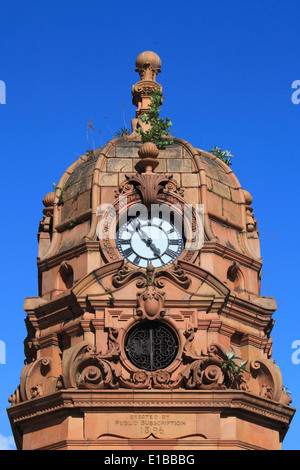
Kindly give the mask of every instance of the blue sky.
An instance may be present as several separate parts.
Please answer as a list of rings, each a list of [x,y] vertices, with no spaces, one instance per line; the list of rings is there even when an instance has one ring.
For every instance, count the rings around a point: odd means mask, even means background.
[[[138,2],[134,1],[100,0],[2,0],[0,6],[0,79],[6,84],[6,105],[0,105],[0,155],[2,182],[0,230],[2,303],[0,338],[6,344],[6,364],[0,364],[0,448],[11,448],[11,432],[6,411],[7,399],[18,385],[24,358],[23,341],[26,335],[23,306],[24,298],[37,295],[37,232],[43,209],[42,200],[69,165],[87,150],[86,126],[91,117],[97,132],[94,137],[96,147],[112,138],[107,125],[116,133],[123,125],[122,104],[128,127],[136,109],[131,102],[131,86],[140,79],[135,71],[135,59],[140,52],[152,49],[162,58],[162,73],[157,76],[166,97],[160,115],[171,117],[174,135],[187,140],[196,147],[208,150],[215,146],[230,150],[234,157],[233,168],[242,186],[252,194],[254,211],[261,236],[261,249],[264,262],[262,274],[262,295],[275,297],[278,309],[275,315],[273,358],[282,370],[284,385],[292,392],[293,406],[298,407],[300,399],[299,381],[300,366],[292,363],[292,343],[300,338],[300,320],[298,303],[299,279],[299,253],[298,249],[299,225],[299,140],[300,106],[292,103],[292,82],[300,79],[299,45],[300,39],[300,0],[207,0]],[[297,412],[283,444],[283,449],[299,449],[300,420]]]

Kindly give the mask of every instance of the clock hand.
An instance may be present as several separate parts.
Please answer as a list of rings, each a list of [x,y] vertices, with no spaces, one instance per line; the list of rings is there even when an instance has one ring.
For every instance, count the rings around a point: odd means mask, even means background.
[[[141,240],[145,242],[150,248],[156,256],[160,257],[160,249],[157,248],[150,237],[141,229],[140,225],[139,224],[136,228],[137,232],[143,236],[145,238],[141,238]]]
[[[152,250],[154,254],[160,258],[160,254],[161,250],[156,247],[154,243],[151,243],[149,246],[151,250]]]

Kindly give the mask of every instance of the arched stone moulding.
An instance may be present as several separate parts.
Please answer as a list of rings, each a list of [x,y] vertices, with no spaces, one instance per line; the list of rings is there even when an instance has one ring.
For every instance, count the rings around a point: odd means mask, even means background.
[[[99,239],[101,251],[106,262],[111,262],[122,258],[116,245],[116,235],[117,223],[114,223],[114,215],[116,214],[118,219],[124,217],[129,209],[144,203],[148,207],[155,203],[159,205],[165,204],[170,207],[172,211],[180,216],[184,215],[184,225],[186,238],[191,242],[193,241],[193,231],[197,222],[201,225],[198,215],[193,211],[189,215],[185,210],[185,206],[188,206],[182,195],[182,193],[175,180],[172,179],[172,175],[168,175],[152,173],[149,175],[132,175],[127,177],[121,185],[114,206],[114,211],[107,210],[104,214],[103,219],[107,221],[107,231],[105,231],[105,223],[101,233],[105,235]],[[189,250],[185,248],[178,259],[192,262],[198,257],[198,250]],[[192,219],[192,225],[189,216],[191,215]],[[147,181],[150,177],[152,181]]]

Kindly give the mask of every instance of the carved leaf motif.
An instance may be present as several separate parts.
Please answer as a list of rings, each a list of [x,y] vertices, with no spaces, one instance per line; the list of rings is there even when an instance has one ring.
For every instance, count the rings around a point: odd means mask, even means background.
[[[152,377],[153,383],[153,387],[156,388],[170,388],[171,378],[170,373],[164,370],[159,370],[155,371]]]
[[[148,173],[144,173],[140,174],[138,173],[132,176],[126,175],[125,174],[126,180],[120,187],[115,196],[126,195],[134,191],[138,193],[142,201],[145,206],[149,207],[153,204],[157,203],[157,199],[159,194],[163,192],[164,189],[166,189],[168,193],[171,192],[176,193],[181,196],[183,195],[183,190],[181,190],[171,174]]]
[[[100,389],[109,388],[114,389],[119,387],[119,383],[118,380],[120,376],[120,369],[108,361],[100,358],[94,355],[89,360],[82,364],[78,372],[78,388],[96,389]]]
[[[131,376],[130,380],[124,379],[121,375],[120,380],[120,385],[125,388],[136,389],[147,389],[151,388],[151,375],[147,371],[141,370],[140,371],[136,371],[131,374]]]
[[[191,283],[191,277],[187,275],[182,267],[179,263],[171,266],[166,269],[155,270],[153,266],[149,265],[145,271],[141,271],[140,269],[130,269],[125,263],[112,278],[112,283],[115,288],[123,287],[134,279],[137,279],[137,288],[144,288],[148,285],[153,285],[159,288],[163,288],[165,285],[164,279],[167,279],[174,283],[183,289],[187,289]]]
[[[119,288],[122,287],[133,280],[133,279],[140,278],[142,278],[138,280],[139,284],[138,287],[141,288],[145,287],[146,283],[146,274],[142,272],[138,269],[132,270],[134,269],[129,269],[127,265],[125,263],[113,277],[112,279],[112,283],[115,288]]]
[[[184,289],[188,288],[192,282],[190,276],[188,276],[180,265],[181,264],[174,264],[171,269],[164,269],[159,271],[155,273],[154,282],[155,285],[160,288],[163,288],[165,284],[164,283],[163,278],[168,279]]]

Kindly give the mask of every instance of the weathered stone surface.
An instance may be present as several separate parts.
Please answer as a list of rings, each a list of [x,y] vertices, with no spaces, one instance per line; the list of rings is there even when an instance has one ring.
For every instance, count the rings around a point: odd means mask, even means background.
[[[186,172],[191,173],[192,169],[192,161],[189,159],[176,159],[175,158],[167,160],[167,163],[168,171],[173,172]]]
[[[55,191],[43,197],[43,218],[39,223],[38,297],[25,300],[27,336],[25,340],[25,364],[21,372],[20,385],[11,396],[8,412],[19,450],[56,449],[154,450],[279,449],[295,411],[288,395],[283,392],[281,372],[272,359],[272,340],[270,336],[276,304],[274,299],[260,296],[262,261],[260,257],[259,234],[252,206],[255,197],[241,187],[230,167],[206,151],[195,148],[188,142],[174,136],[172,145],[160,151],[153,142],[142,144],[139,136],[134,132],[128,136],[113,139],[102,148],[90,151],[72,164],[62,176]],[[155,268],[152,263],[164,256],[149,233],[140,233],[143,250],[153,250],[153,258],[142,268],[124,252],[131,251],[131,239],[125,240],[125,248],[121,250],[116,237],[119,222],[112,216],[126,210],[122,204],[126,198],[131,210],[144,204],[149,212],[152,204],[165,204],[179,213],[185,239],[182,248],[168,264]],[[136,117],[132,122],[135,127],[144,125],[140,118],[148,109],[150,91],[162,89],[155,79],[162,65],[157,54],[147,51],[139,56],[136,66],[141,78],[133,87],[133,102],[137,107]],[[131,339],[140,335],[146,343],[142,353],[131,356]],[[190,250],[187,241],[195,239],[201,229],[204,242]],[[239,367],[243,361],[248,372],[232,373],[232,367]],[[197,226],[196,209],[202,203],[203,217]],[[179,237],[164,247],[175,250]],[[192,205],[193,211],[182,218],[187,205]],[[150,340],[158,332],[159,342]],[[157,353],[156,344],[165,346]],[[148,365],[141,358],[152,360]]]
[[[107,167],[106,165],[107,172],[131,172],[132,170],[132,163],[133,163],[131,158],[125,157],[127,158],[111,158],[107,159]]]

